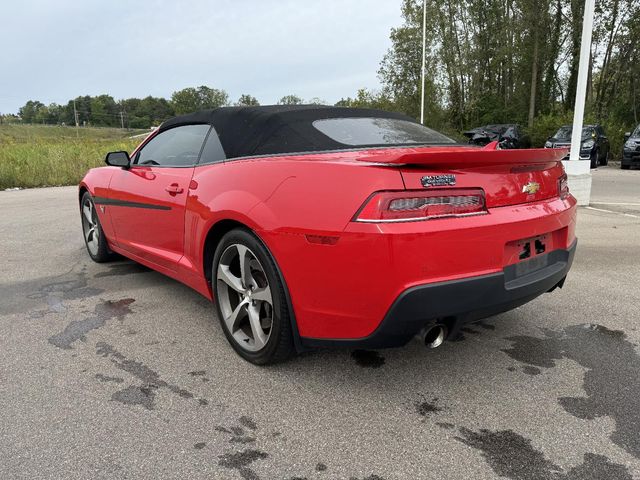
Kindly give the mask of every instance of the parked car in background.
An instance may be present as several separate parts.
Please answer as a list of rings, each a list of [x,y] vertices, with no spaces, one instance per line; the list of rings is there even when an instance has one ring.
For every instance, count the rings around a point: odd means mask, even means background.
[[[502,149],[508,149],[531,148],[531,143],[530,138],[524,133],[519,125],[515,124],[495,124],[493,125],[486,125],[469,130],[463,133],[469,140],[469,144],[484,146],[494,141],[498,141]]]
[[[638,125],[634,131],[625,133],[623,149],[623,154],[621,164],[621,169],[628,169],[633,166],[640,166],[640,125]]]
[[[610,152],[610,146],[609,141],[601,125],[585,125],[582,130],[580,151],[578,156],[582,160],[590,160],[591,164],[591,168],[597,168],[598,165],[607,165]],[[566,125],[559,128],[555,135],[548,138],[544,148],[570,148],[573,125]],[[566,155],[565,160],[569,158],[569,154]]]

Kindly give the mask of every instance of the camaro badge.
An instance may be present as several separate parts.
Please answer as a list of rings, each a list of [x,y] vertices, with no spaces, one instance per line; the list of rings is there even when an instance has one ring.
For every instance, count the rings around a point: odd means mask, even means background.
[[[535,194],[540,188],[540,184],[536,182],[530,182],[528,183],[522,187],[522,193],[533,194]]]
[[[456,183],[456,176],[452,174],[445,174],[443,175],[434,175],[422,176],[421,181],[422,185],[426,188],[436,186],[454,186]]]

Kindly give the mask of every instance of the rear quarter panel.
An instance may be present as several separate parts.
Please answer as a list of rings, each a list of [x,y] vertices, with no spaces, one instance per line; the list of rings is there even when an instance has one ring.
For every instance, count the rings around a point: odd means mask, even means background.
[[[305,234],[328,235],[342,232],[358,209],[372,192],[377,190],[405,188],[398,170],[377,166],[366,167],[350,162],[315,162],[312,156],[302,159],[288,157],[253,160],[244,160],[197,167],[194,174],[187,204],[185,254],[190,262],[202,272],[202,254],[207,233],[213,225],[222,220],[229,219],[243,223],[260,235],[279,263],[289,252],[281,251],[274,235],[292,235],[304,238]]]

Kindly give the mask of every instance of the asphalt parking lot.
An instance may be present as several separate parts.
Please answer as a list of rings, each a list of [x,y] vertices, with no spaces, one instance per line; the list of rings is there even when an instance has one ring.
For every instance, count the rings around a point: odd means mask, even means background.
[[[75,187],[0,192],[0,456],[0,478],[122,479],[126,478],[335,479],[487,479],[501,477],[521,480],[640,479],[640,172],[608,167],[594,172],[593,208],[579,210],[578,251],[566,286],[514,311],[494,317],[464,330],[464,337],[429,351],[415,342],[402,349],[372,352],[340,350],[312,352],[275,367],[259,368],[242,361],[227,344],[208,301],[181,284],[128,261],[99,265],[91,262],[83,246]]]
[[[610,167],[601,167],[592,171],[593,177],[591,203],[590,207],[634,215],[640,215],[640,170],[621,171],[618,165],[613,165]]]

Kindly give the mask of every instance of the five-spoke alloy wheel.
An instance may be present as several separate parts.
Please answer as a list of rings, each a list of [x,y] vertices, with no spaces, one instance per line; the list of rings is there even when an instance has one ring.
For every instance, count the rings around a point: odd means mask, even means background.
[[[248,351],[254,352],[263,348],[268,341],[271,332],[273,321],[273,302],[270,288],[264,269],[252,251],[242,244],[232,244],[226,248],[221,257],[217,269],[217,287],[221,313],[225,323],[231,334],[239,345]]]
[[[83,234],[88,253],[93,260],[100,263],[110,260],[111,256],[96,210],[94,202],[90,194],[85,192],[81,200],[81,215]]]
[[[236,351],[244,358],[256,364],[274,363],[286,359],[292,351],[291,329],[288,307],[282,283],[273,259],[260,240],[252,233],[243,229],[236,229],[226,234],[221,240],[216,250],[212,267],[213,279],[212,283],[218,315],[225,334]]]
[[[91,198],[87,197],[83,203],[82,208],[83,231],[86,245],[90,252],[95,256],[98,252],[99,237],[100,237],[97,221],[97,215]]]

